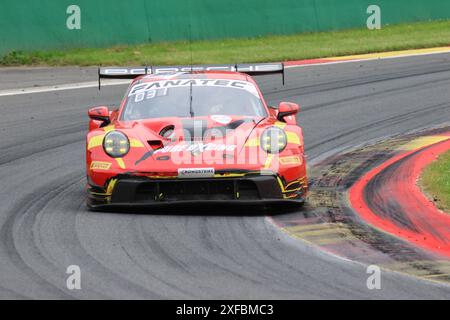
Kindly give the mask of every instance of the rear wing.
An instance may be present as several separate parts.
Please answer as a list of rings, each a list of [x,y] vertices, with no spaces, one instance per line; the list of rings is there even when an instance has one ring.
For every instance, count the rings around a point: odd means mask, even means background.
[[[205,65],[183,66],[163,66],[129,67],[107,67],[98,69],[99,83],[99,90],[101,87],[101,79],[133,79],[139,76],[146,75],[167,74],[171,73],[184,72],[207,71],[228,71],[244,73],[251,76],[275,74],[282,74],[282,83],[285,84],[285,68],[283,63],[262,63],[260,64],[247,64],[225,65]]]

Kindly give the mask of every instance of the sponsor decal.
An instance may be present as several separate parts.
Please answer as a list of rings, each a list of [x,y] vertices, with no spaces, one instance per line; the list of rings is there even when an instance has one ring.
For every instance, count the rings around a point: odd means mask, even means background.
[[[179,168],[178,171],[178,177],[181,178],[198,178],[213,177],[215,173],[215,169],[213,168]]]
[[[297,156],[286,156],[288,157],[283,157],[279,158],[280,163],[284,165],[300,165],[302,163],[301,159]]]
[[[154,155],[160,153],[170,153],[186,151],[193,153],[193,154],[200,153],[207,151],[234,151],[237,147],[237,145],[230,145],[210,143],[205,144],[201,143],[195,143],[191,144],[183,143],[172,145],[159,149],[154,152]]]
[[[110,169],[112,164],[109,162],[93,161],[91,164],[90,169],[93,170],[108,170]]]
[[[224,115],[213,115],[212,114],[211,119],[221,124],[225,125],[229,124],[232,120],[232,118],[228,116]]]
[[[149,91],[158,89],[173,88],[187,87],[191,86],[198,87],[224,87],[233,88],[246,91],[259,98],[259,95],[255,85],[249,82],[226,79],[176,79],[174,80],[167,80],[144,83],[138,84],[133,87],[132,88],[129,93],[129,97],[138,94],[142,94]]]
[[[278,63],[262,63],[260,64],[253,64],[223,65],[219,65],[201,66],[203,65],[195,66],[160,66],[152,67],[151,70],[153,74],[162,74],[180,72],[207,71],[220,71],[243,72],[262,72],[260,73],[269,72],[274,72],[283,70],[282,64]]]
[[[259,64],[224,65],[184,66],[156,66],[132,68],[101,68],[100,73],[104,75],[146,75],[171,76],[174,74],[199,71],[222,71],[241,72],[245,73],[248,72],[273,72],[282,71],[283,67],[281,63],[263,63]],[[69,6],[68,11],[72,7],[78,7],[76,6]],[[71,12],[68,12],[69,15]]]
[[[156,90],[141,91],[134,95],[134,99],[136,103],[137,103],[141,102],[145,100],[149,100],[154,98],[157,97],[167,96],[168,90],[167,88],[164,88],[160,90]]]
[[[149,74],[142,78],[146,79],[163,80],[168,80],[176,78],[184,74],[184,72],[179,72],[175,73],[165,73]]]
[[[179,66],[157,67],[152,67],[152,73],[156,75],[167,74],[180,73],[200,71],[236,71],[236,70],[235,66],[223,65],[216,65],[214,66]]]
[[[101,68],[100,70],[100,74],[107,76],[118,76],[137,75],[135,76],[148,74],[148,69],[146,68]]]
[[[69,15],[67,18],[66,22],[66,26],[68,30],[81,30],[81,10],[80,6],[76,5],[69,5],[66,10],[67,15]]]

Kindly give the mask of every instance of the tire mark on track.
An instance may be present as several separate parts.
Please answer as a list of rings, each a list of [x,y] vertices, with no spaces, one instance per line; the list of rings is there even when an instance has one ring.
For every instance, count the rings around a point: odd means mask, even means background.
[[[369,100],[369,98],[373,98],[377,96],[382,96],[386,95],[390,93],[398,93],[402,91],[413,91],[410,89],[419,88],[424,89],[424,83],[420,83],[418,84],[409,86],[405,86],[371,93],[367,94],[352,96],[347,98],[341,99],[335,99],[331,102],[316,104],[312,104],[302,109],[302,113],[310,111],[316,111],[319,109],[330,107],[341,104],[345,103],[354,102],[358,100]],[[450,78],[448,79],[444,79],[439,81],[427,82],[427,86],[431,84],[431,87],[436,84],[442,82],[450,82]]]
[[[39,190],[27,196],[8,212],[8,217],[0,230],[0,240],[7,253],[8,257],[15,266],[19,270],[31,280],[37,282],[38,286],[47,292],[47,296],[70,299],[80,296],[78,292],[70,292],[65,290],[65,279],[61,278],[61,285],[56,285],[50,279],[55,279],[55,275],[65,275],[65,266],[58,265],[62,261],[51,261],[38,245],[36,237],[30,230],[39,230],[39,220],[48,219],[46,210],[51,208],[55,203],[59,203],[61,198],[69,198],[74,191],[79,189],[85,179],[78,171],[44,186]],[[60,239],[70,240],[71,255],[74,262],[82,262],[82,272],[97,275],[96,282],[114,283],[118,286],[125,288],[129,293],[139,297],[147,297],[153,299],[162,299],[160,295],[136,284],[132,283],[99,262],[85,251],[77,236],[74,225],[77,214],[86,214],[83,200],[85,196],[82,192],[80,201],[72,202],[78,208],[74,212],[69,209],[70,219],[64,219],[65,225],[62,230],[72,230],[71,233],[64,233]],[[90,289],[86,288],[94,298],[110,298],[108,291],[103,292],[97,291],[93,285],[89,285]],[[21,256],[24,249],[27,253],[26,260]],[[35,270],[45,270],[45,276]],[[21,249],[16,245],[20,242]]]
[[[427,70],[421,70],[417,72],[413,70],[393,75],[390,72],[383,75],[354,78],[347,80],[338,80],[305,86],[291,87],[284,89],[279,89],[275,91],[269,91],[263,93],[266,95],[270,95],[275,97],[282,96],[283,98],[301,95],[304,94],[320,93],[340,89],[345,89],[368,85],[371,84],[384,83],[393,80],[401,80],[409,78],[413,78],[418,76],[438,74],[450,72],[450,68],[443,68],[441,67],[431,71]],[[290,92],[294,93],[291,95],[288,93]]]
[[[46,140],[45,147],[37,144],[35,145],[31,142],[25,145],[20,145],[14,146],[10,148],[1,148],[4,152],[0,157],[0,165],[4,165],[33,156],[44,154],[50,151],[60,148],[81,143],[84,139],[83,133],[77,131],[76,136],[72,137],[70,132],[69,137],[66,137],[67,140],[62,139],[62,136],[55,137],[50,139]]]
[[[450,109],[450,103],[442,103],[440,104],[434,105],[410,112],[383,119],[375,122],[371,122],[336,135],[331,138],[322,140],[308,146],[307,147],[307,151],[311,151],[318,147],[323,145],[346,137],[358,132],[361,132],[364,128],[367,132],[367,129],[372,130],[378,129],[377,130],[392,126],[403,122],[409,119],[417,117],[421,115],[426,114],[433,111],[438,111],[448,109]],[[337,147],[344,145],[346,143],[343,143],[336,146]]]
[[[7,253],[7,256],[15,266],[31,279],[39,284],[39,286],[46,289],[51,296],[58,297],[62,297],[66,299],[71,298],[71,295],[59,288],[43,277],[31,267],[25,261],[16,245],[16,236],[24,219],[27,226],[32,225],[36,216],[47,204],[55,195],[63,190],[66,187],[59,185],[55,187],[51,186],[40,192],[31,194],[27,196],[9,212],[6,220],[0,230],[1,245]],[[47,265],[50,270],[56,271],[53,265],[48,265],[49,261],[43,261],[43,257],[38,255],[37,257],[43,265]],[[32,242],[31,245],[29,237],[26,241],[33,247],[34,251],[38,251]],[[28,231],[27,237],[31,236]],[[74,176],[69,177],[75,180]],[[31,227],[28,230],[33,230]]]

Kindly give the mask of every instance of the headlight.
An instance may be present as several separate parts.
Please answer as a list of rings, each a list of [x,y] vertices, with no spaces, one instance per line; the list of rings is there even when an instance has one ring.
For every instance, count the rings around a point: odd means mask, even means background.
[[[277,127],[270,127],[264,131],[261,137],[261,146],[263,150],[269,153],[277,153],[282,152],[285,148],[287,144],[287,137],[284,131]]]
[[[123,157],[129,152],[130,146],[129,140],[127,136],[121,132],[117,131],[111,131],[105,135],[103,142],[103,147],[105,152],[110,156],[114,158]]]

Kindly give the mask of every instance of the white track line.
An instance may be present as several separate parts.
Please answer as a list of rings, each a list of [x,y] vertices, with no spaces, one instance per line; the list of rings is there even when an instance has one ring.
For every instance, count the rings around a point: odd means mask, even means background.
[[[9,96],[29,94],[38,93],[52,92],[59,91],[72,90],[98,87],[98,81],[91,81],[87,82],[83,82],[64,84],[50,86],[34,87],[22,88],[18,89],[0,90],[0,97],[5,96]],[[132,80],[108,80],[101,83],[101,87],[120,85],[128,85]]]
[[[84,82],[64,84],[48,86],[22,88],[18,89],[0,90],[0,97],[7,96],[23,95],[25,94],[42,93],[60,91],[81,89],[98,87],[98,81],[90,81],[88,82]],[[319,63],[286,66],[286,68],[300,68],[324,65],[337,64],[361,62],[367,61],[380,60],[393,59],[409,57],[421,56],[450,53],[450,49],[445,50],[434,52],[430,52],[411,54],[404,54],[396,56],[366,58],[354,60],[334,61]],[[101,83],[103,87],[109,86],[124,85],[130,84],[131,80],[108,80]]]

